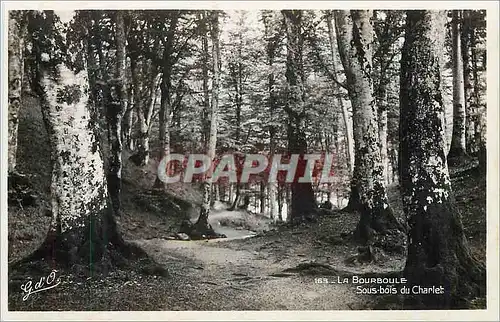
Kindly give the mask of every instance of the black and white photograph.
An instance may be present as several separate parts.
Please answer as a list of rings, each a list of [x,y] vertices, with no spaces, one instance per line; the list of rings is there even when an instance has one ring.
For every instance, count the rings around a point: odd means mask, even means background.
[[[327,1],[308,7],[306,2],[200,2],[196,4],[151,2],[147,5],[97,1],[44,3],[12,1],[2,5],[3,20],[2,195],[2,320],[9,315],[40,321],[46,312],[100,312],[91,319],[116,319],[105,312],[121,312],[120,319],[129,319],[138,312],[148,319],[182,319],[189,310],[191,319],[247,319],[255,313],[254,319],[350,319],[353,315],[322,315],[321,311],[356,312],[383,320],[399,312],[434,312],[424,317],[498,320],[498,2],[454,3],[391,6],[351,2],[346,8]]]

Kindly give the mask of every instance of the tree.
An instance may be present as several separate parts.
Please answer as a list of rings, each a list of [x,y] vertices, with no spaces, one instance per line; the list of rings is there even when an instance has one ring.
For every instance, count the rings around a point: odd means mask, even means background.
[[[445,24],[445,13],[441,11],[407,11],[407,21],[405,41],[402,51],[400,101],[400,125],[402,192],[405,213],[410,227],[408,255],[404,274],[408,280],[409,286],[418,285],[425,287],[443,285],[445,290],[445,295],[423,295],[416,298],[416,305],[423,304],[426,309],[439,308],[460,308],[465,306],[463,298],[484,295],[485,289],[485,267],[474,259],[467,244],[460,215],[454,205],[446,160],[444,132],[444,109],[440,73],[444,45],[443,32]]]
[[[244,13],[240,13],[238,21],[238,30],[234,33],[230,35],[233,40],[232,44],[228,46],[233,46],[228,58],[228,68],[229,74],[228,85],[234,92],[231,100],[234,107],[234,146],[241,146],[243,142],[241,137],[242,123],[242,111],[244,100],[244,81],[246,69],[245,58],[249,58],[243,56],[243,41]],[[232,204],[229,208],[229,210],[233,210],[238,207],[242,199],[241,192],[242,184],[238,182],[236,185],[234,202]],[[204,91],[206,87],[206,85],[204,81]],[[204,47],[205,43],[206,39],[204,39]]]
[[[342,109],[342,113],[345,131],[346,143],[346,152],[348,160],[349,168],[351,175],[354,170],[354,143],[352,131],[353,131],[352,126],[351,118],[346,105],[342,99],[342,98],[339,94],[337,97],[337,102]],[[332,58],[332,71],[327,74],[332,76],[330,77],[333,81],[334,91],[339,91],[342,86],[338,85],[340,84],[336,77],[336,68],[335,45],[335,32],[334,25],[332,20],[333,12],[327,12],[326,15],[328,30],[329,42],[330,50],[330,54]]]
[[[462,157],[466,155],[466,115],[464,77],[464,63],[462,57],[462,51],[460,29],[460,21],[459,10],[452,10],[452,46],[453,98],[453,124],[452,139],[448,158]]]
[[[23,56],[24,46],[24,35],[26,27],[25,14],[23,11],[9,11],[8,32],[8,99],[9,109],[8,118],[8,166],[9,172],[15,171],[16,165],[17,142],[18,122],[18,114],[21,107],[21,98],[24,68],[24,60]]]
[[[219,12],[215,10],[211,11],[209,16],[210,20],[210,33],[212,44],[212,92],[210,114],[210,134],[207,149],[207,154],[210,160],[214,161],[216,152],[217,136],[218,98],[219,92],[220,70],[220,54],[219,39],[220,35],[219,28]],[[201,233],[214,234],[212,227],[208,224],[208,219],[211,203],[211,191],[212,185],[211,181],[212,169],[209,169],[204,177],[203,186],[203,198],[199,217],[195,225],[195,230]]]
[[[351,195],[348,208],[362,213],[354,235],[362,242],[372,242],[376,234],[384,234],[391,230],[400,226],[394,216],[391,208],[388,203],[384,182],[379,145],[377,110],[373,94],[373,82],[371,77],[372,65],[372,52],[373,30],[371,22],[372,12],[368,10],[352,10],[351,12],[345,11],[335,11],[335,21],[339,51],[346,75],[348,91],[353,109],[353,120],[355,151],[355,164],[351,186]]]
[[[267,79],[268,77],[267,86],[268,96],[267,100],[270,117],[269,132],[270,143],[269,144],[269,157],[271,161],[274,156],[276,148],[276,134],[277,130],[275,124],[276,120],[277,104],[278,100],[276,86],[276,77],[273,69],[280,42],[281,18],[278,23],[279,28],[275,26],[277,20],[272,11],[262,11],[262,18],[264,26],[264,36],[266,40],[266,51],[268,72]],[[273,182],[268,182],[269,206],[270,210],[269,213],[271,219],[275,219],[276,215],[281,221],[281,214],[279,211],[278,201],[277,184]]]
[[[151,32],[147,32],[150,28],[146,13],[129,12],[127,16],[129,23],[129,31],[127,37],[127,53],[130,59],[131,92],[133,100],[131,108],[136,111],[138,127],[136,150],[138,151],[130,158],[137,166],[144,166],[148,164],[150,153],[150,131],[154,110],[156,104],[158,87],[161,80],[159,76],[159,67],[151,51],[157,49],[160,43],[160,39],[151,35]]]
[[[486,106],[484,97],[486,86],[486,82],[483,76],[485,74],[484,61],[482,67],[480,64],[482,53],[485,49],[485,39],[486,33],[485,14],[485,10],[461,10],[461,40],[460,38],[462,54],[465,93],[466,127],[466,146],[468,155],[478,155],[481,166],[485,169],[485,146],[484,133],[485,129],[484,110]]]
[[[108,197],[106,182],[102,160],[88,109],[88,98],[85,93],[88,83],[82,71],[76,74],[63,65],[58,65],[58,70],[61,76],[58,83],[52,80],[49,74],[45,74],[41,82],[41,103],[44,120],[49,134],[53,164],[51,189],[52,205],[52,220],[46,240],[39,250],[40,255],[50,256],[54,250],[56,261],[66,261],[73,263],[92,256],[94,261],[104,254],[104,248],[110,243],[115,244],[119,238],[112,224],[112,211]]]
[[[33,49],[30,53],[29,67],[33,72],[32,86],[39,99],[44,122],[48,135],[51,152],[51,165],[52,169],[50,199],[52,220],[45,240],[34,253],[22,260],[18,264],[41,260],[52,260],[59,265],[90,265],[90,271],[101,270],[105,272],[114,264],[124,264],[123,259],[147,256],[141,249],[125,242],[117,230],[98,137],[98,113],[95,112],[94,101],[89,99],[90,94],[87,67],[77,46],[86,46],[85,43],[71,40],[64,42],[61,34],[62,24],[53,11],[32,11],[28,17],[28,36]]]
[[[383,167],[385,184],[388,184],[390,179],[389,174],[389,153],[388,149],[389,137],[389,115],[392,110],[396,108],[390,104],[391,81],[396,75],[395,68],[391,68],[400,51],[400,46],[396,45],[401,36],[403,29],[401,26],[403,20],[401,11],[393,10],[388,10],[384,11],[376,10],[374,16],[374,29],[376,36],[376,49],[373,54],[374,76],[374,85],[377,108],[377,113],[379,128],[379,141],[381,157]]]
[[[472,23],[471,14],[469,10],[461,10],[460,46],[461,54],[463,62],[464,98],[466,119],[466,146],[468,155],[473,155],[476,151],[476,142],[474,142],[474,135],[476,123],[474,115],[476,111],[474,110],[472,102],[473,86],[471,52],[470,54],[472,42],[471,32],[474,27]]]
[[[170,126],[171,100],[172,78],[172,72],[173,64],[175,63],[173,55],[174,49],[174,39],[180,15],[180,11],[170,11],[170,17],[169,27],[165,38],[162,38],[163,51],[162,64],[162,81],[160,86],[161,92],[160,108],[159,117],[160,125],[159,133],[162,150],[162,157],[164,157],[170,153]]]
[[[121,184],[122,160],[122,121],[125,108],[127,95],[126,90],[126,41],[124,17],[124,10],[116,10],[115,15],[116,34],[115,32],[116,50],[115,77],[106,85],[110,87],[106,91],[108,97],[106,100],[106,117],[108,126],[110,145],[107,180],[110,196],[112,201],[115,214],[119,215],[121,202],[120,198]]]
[[[303,66],[303,50],[304,38],[302,20],[302,11],[298,10],[282,10],[285,21],[287,44],[286,79],[287,80],[286,99],[284,108],[288,116],[287,125],[288,150],[290,154],[299,154],[297,170],[297,176],[301,176],[300,171],[305,169],[305,165],[304,154],[307,153],[307,141],[305,132],[306,120],[305,87],[304,86],[305,80]],[[316,207],[316,203],[312,186],[310,182],[301,183],[295,180],[291,185],[292,194],[291,199],[291,221],[298,221],[305,220]]]
[[[125,244],[118,232],[112,215],[113,211],[107,190],[103,164],[95,131],[96,120],[90,117],[88,102],[86,70],[76,73],[61,64],[55,67],[60,76],[58,80],[54,80],[54,76],[45,71],[40,82],[39,92],[44,120],[49,134],[53,164],[51,188],[52,208],[52,219],[48,234],[44,242],[31,258],[51,258],[59,263],[94,263],[100,261],[107,264],[111,259],[111,251],[122,253]]]

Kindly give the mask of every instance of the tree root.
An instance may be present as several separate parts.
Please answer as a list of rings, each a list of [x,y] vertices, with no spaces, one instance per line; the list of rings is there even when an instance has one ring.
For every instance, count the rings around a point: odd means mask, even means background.
[[[227,236],[223,234],[216,233],[210,224],[203,222],[198,222],[194,224],[188,220],[183,221],[179,230],[179,233],[183,233],[188,235],[192,240],[212,239],[221,238],[227,238]]]
[[[18,271],[38,269],[58,269],[67,270],[79,275],[89,276],[98,275],[106,275],[114,269],[127,267],[134,268],[140,262],[140,270],[145,266],[151,266],[153,271],[160,271],[157,265],[142,248],[132,243],[126,242],[119,234],[111,212],[107,212],[100,222],[96,219],[83,231],[77,230],[60,233],[53,231],[49,232],[45,240],[38,249],[28,256],[12,264],[10,269]]]

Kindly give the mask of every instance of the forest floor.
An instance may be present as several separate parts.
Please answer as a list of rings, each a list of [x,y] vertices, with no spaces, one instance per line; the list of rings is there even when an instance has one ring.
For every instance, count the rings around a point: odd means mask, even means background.
[[[241,211],[227,212],[219,202],[212,214],[211,223],[216,231],[227,234],[229,238],[197,241],[168,240],[168,236],[178,228],[168,220],[163,212],[155,212],[143,207],[146,197],[154,205],[154,194],[141,194],[130,200],[128,215],[120,218],[121,230],[127,239],[141,246],[154,259],[168,270],[169,276],[157,276],[153,274],[126,270],[115,270],[105,277],[97,276],[90,278],[61,272],[62,283],[57,288],[33,295],[26,301],[21,301],[22,294],[19,285],[30,277],[36,282],[38,275],[20,278],[12,274],[9,301],[9,310],[336,310],[397,309],[401,307],[393,297],[356,294],[355,284],[315,284],[315,277],[341,278],[354,275],[391,276],[404,268],[404,257],[387,257],[379,263],[356,263],[348,260],[357,253],[357,245],[344,238],[356,225],[358,217],[354,214],[337,211],[330,216],[319,217],[317,222],[306,226],[293,227],[286,225],[271,227],[268,222]],[[461,172],[453,176],[457,203],[463,214],[466,232],[474,252],[480,259],[485,260],[485,200],[483,179],[475,178]],[[26,248],[25,241],[9,238],[11,249]],[[391,186],[390,196],[397,199],[397,187]],[[20,231],[14,228],[9,230],[9,237]],[[26,226],[30,225],[25,217],[20,217]],[[17,254],[11,253],[11,258],[15,258]],[[393,207],[398,211],[400,204]]]
[[[123,215],[117,219],[120,230],[125,239],[142,247],[154,260],[167,269],[168,275],[148,270],[117,269],[104,276],[100,275],[88,276],[70,271],[57,271],[61,283],[53,289],[33,294],[25,301],[20,286],[28,280],[36,281],[47,274],[36,271],[25,274],[9,269],[9,310],[21,311],[96,310],[341,310],[401,309],[400,302],[393,296],[356,294],[356,286],[348,283],[323,284],[314,282],[316,277],[341,278],[355,275],[378,276],[393,276],[403,270],[405,259],[403,255],[386,255],[380,262],[360,263],[354,259],[359,247],[347,237],[353,231],[359,218],[357,214],[334,211],[329,215],[318,217],[316,222],[300,226],[272,225],[267,218],[242,211],[227,211],[224,203],[216,203],[209,219],[216,232],[226,234],[229,238],[195,241],[170,240],[171,236],[178,231],[181,222],[187,219],[194,220],[198,213],[199,192],[191,186],[173,186],[166,194],[148,189],[154,180],[154,174],[148,169],[138,169],[128,164],[124,170],[123,199]],[[50,155],[42,148],[44,132],[39,115],[24,115],[20,122],[20,171],[28,175],[40,197],[36,206],[22,207],[10,202],[8,216],[9,264],[24,257],[43,242],[50,220],[46,215],[49,177],[48,162]],[[465,231],[473,252],[480,260],[485,261],[486,228],[486,179],[471,169],[451,170],[457,207],[462,214]],[[401,198],[396,184],[388,187],[389,202],[398,216],[402,216]],[[28,132],[30,137],[39,134],[39,140],[28,140]],[[34,154],[38,156],[37,162],[28,162]]]

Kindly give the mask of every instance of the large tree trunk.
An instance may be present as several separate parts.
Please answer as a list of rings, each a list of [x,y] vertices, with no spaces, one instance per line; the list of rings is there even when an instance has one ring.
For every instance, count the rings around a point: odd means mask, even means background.
[[[38,88],[44,120],[48,132],[52,158],[51,207],[52,219],[46,240],[41,246],[29,259],[50,258],[60,264],[71,264],[78,263],[92,267],[97,262],[109,263],[111,251],[123,251],[124,242],[118,233],[112,214],[113,212],[108,193],[106,179],[96,131],[96,119],[91,116],[88,95],[85,89],[88,85],[86,70],[82,71],[76,75],[63,64],[56,67],[60,75],[57,81],[45,71]]]
[[[405,211],[410,227],[408,256],[404,273],[408,280],[407,286],[419,285],[423,287],[444,286],[444,295],[429,294],[417,296],[412,304],[426,309],[443,308],[460,308],[465,306],[464,297],[484,296],[485,286],[485,268],[473,258],[466,241],[460,216],[454,205],[445,152],[444,126],[443,121],[444,108],[440,82],[440,56],[443,52],[444,45],[445,11],[407,11],[406,41],[403,48],[401,64],[400,133],[401,146],[402,190]]]
[[[210,32],[212,43],[212,68],[213,72],[212,81],[212,93],[210,115],[210,131],[209,140],[207,148],[207,155],[213,163],[215,157],[217,138],[218,97],[219,96],[220,66],[219,28],[219,12],[215,10],[212,10],[209,15],[211,27]],[[210,199],[212,182],[211,184],[212,168],[210,168],[206,173],[203,184],[203,199],[199,217],[195,225],[195,229],[200,233],[208,235],[216,235],[211,226],[208,222],[208,218],[211,204]]]
[[[116,52],[116,61],[115,78],[109,83],[108,96],[106,100],[106,116],[108,124],[110,142],[109,169],[107,180],[109,191],[115,214],[120,215],[121,202],[120,198],[121,188],[122,154],[122,133],[121,128],[127,92],[125,87],[126,77],[126,59],[125,44],[126,40],[125,33],[124,16],[124,11],[118,9],[115,13],[116,32],[115,37],[117,51]]]
[[[302,31],[302,11],[298,10],[282,10],[285,20],[287,40],[287,59],[286,66],[287,94],[287,99],[285,103],[285,109],[288,115],[287,125],[288,149],[290,154],[298,154],[299,158],[296,177],[294,181],[291,185],[292,192],[291,201],[291,214],[290,219],[293,223],[302,221],[308,217],[315,211],[316,205],[311,182],[299,183],[296,179],[302,175],[301,170],[305,170],[305,161],[303,157],[307,152],[307,143],[305,131],[305,114],[306,110],[304,98],[304,82],[303,59],[302,55],[304,38]]]
[[[373,30],[370,19],[373,11],[367,10],[351,10],[352,20],[347,11],[336,11],[335,16],[340,52],[346,75],[349,95],[353,108],[353,112],[355,152],[355,165],[351,187],[351,210],[361,211],[361,218],[354,234],[361,242],[370,243],[376,240],[374,235],[382,235],[401,227],[396,219],[388,203],[383,176],[383,168],[380,155],[377,111],[373,94],[373,83],[371,78]]]
[[[452,139],[448,158],[454,158],[466,156],[466,120],[464,82],[463,64],[460,31],[459,10],[452,10],[452,39],[453,87],[453,124]]]
[[[18,114],[21,106],[22,84],[24,69],[23,59],[24,43],[24,30],[26,26],[24,19],[24,13],[21,11],[9,11],[8,32],[8,111],[8,168],[9,172],[15,171],[16,165],[17,144],[18,122]]]
[[[339,87],[337,83],[333,81],[333,86],[334,90],[337,95],[337,101],[342,111],[343,120],[344,124],[346,140],[346,151],[350,173],[351,175],[354,170],[354,146],[353,133],[352,125],[349,113],[347,107],[344,103],[341,96],[339,94]],[[336,72],[336,62],[337,60],[335,56],[335,37],[333,24],[332,19],[332,14],[329,12],[326,16],[327,20],[329,38],[330,46],[330,51],[332,59],[332,72],[335,76]]]

